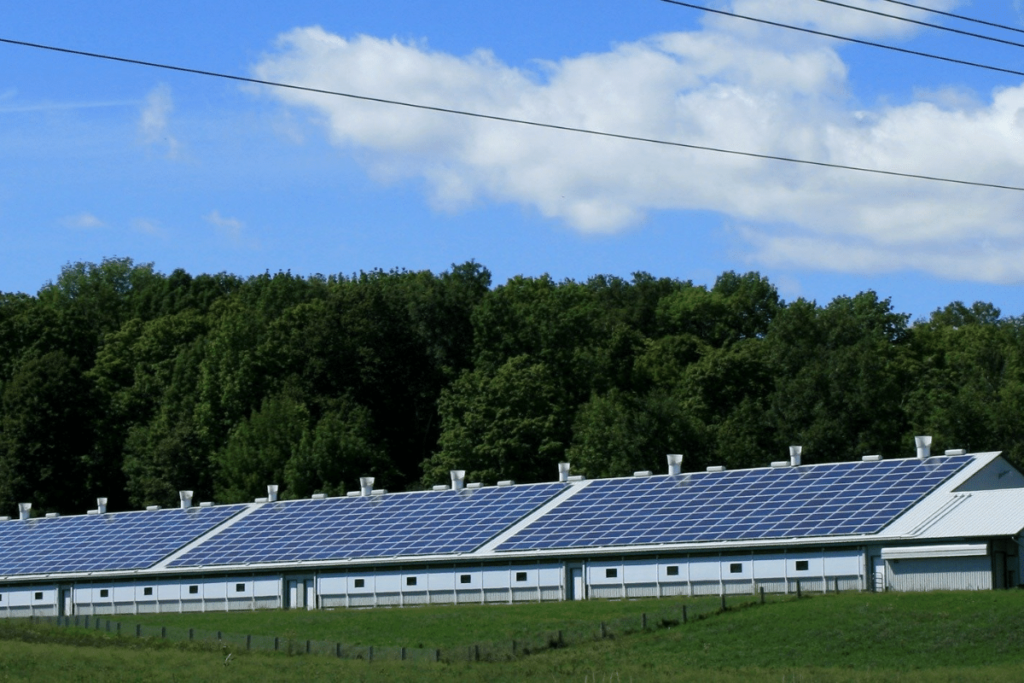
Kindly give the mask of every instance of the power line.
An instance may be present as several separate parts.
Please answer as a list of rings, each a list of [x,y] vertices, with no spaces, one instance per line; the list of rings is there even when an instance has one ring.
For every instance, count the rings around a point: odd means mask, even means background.
[[[896,0],[884,0],[890,3],[916,9],[926,12],[949,17],[992,27],[1024,34],[1024,29],[1018,28],[974,18],[959,14],[948,12]]]
[[[723,10],[715,9],[679,0],[660,0],[667,3],[716,14],[736,18],[824,37],[923,57],[1019,76],[1024,76],[1024,72],[928,53],[840,35],[749,16]]]
[[[0,43],[159,69],[324,95],[461,116],[472,118],[629,141],[638,142],[752,158],[926,181],[1022,192],[1024,187],[972,181],[870,168],[751,152],[693,144],[527,120],[396,100],[271,81],[217,72],[72,49],[4,38],[0,38]]]
[[[949,32],[957,34],[1003,44],[1018,47],[1024,48],[1024,43],[1020,43],[985,35],[928,22],[913,19],[866,8],[847,4],[836,0],[817,0],[820,2],[857,11],[917,25]]]

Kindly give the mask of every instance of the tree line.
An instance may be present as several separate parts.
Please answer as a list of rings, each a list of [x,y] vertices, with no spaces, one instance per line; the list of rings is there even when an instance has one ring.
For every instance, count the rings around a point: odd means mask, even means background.
[[[871,291],[821,304],[803,299],[785,303],[769,280],[756,273],[723,272],[712,287],[637,272],[630,280],[598,275],[583,282],[519,276],[493,287],[488,269],[472,261],[440,273],[380,270],[350,275],[300,277],[287,272],[254,276],[165,274],[124,257],[99,262],[69,264],[36,294],[0,293],[0,514],[13,514],[16,502],[34,502],[34,512],[82,513],[102,494],[114,510],[177,504],[177,490],[194,490],[198,499],[228,503],[266,495],[266,483],[279,483],[284,498],[357,489],[359,476],[375,476],[376,486],[405,491],[447,482],[449,469],[467,469],[467,481],[551,481],[562,459],[589,478],[665,470],[665,453],[683,453],[685,472],[716,464],[736,468],[766,465],[795,443],[804,446],[804,462],[848,461],[873,452],[896,458],[912,454],[914,434],[933,434],[936,449],[1002,450],[1017,465],[1024,465],[1024,317],[1005,317],[991,304],[955,302],[916,322]]]

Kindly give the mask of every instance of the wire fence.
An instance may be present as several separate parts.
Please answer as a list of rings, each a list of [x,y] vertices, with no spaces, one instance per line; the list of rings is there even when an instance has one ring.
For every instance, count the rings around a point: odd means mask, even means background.
[[[544,631],[510,640],[474,643],[463,646],[436,648],[352,645],[339,642],[253,634],[241,634],[195,628],[173,627],[123,622],[92,616],[29,617],[25,620],[35,624],[47,624],[55,627],[96,631],[118,637],[177,643],[205,644],[229,652],[261,652],[291,655],[314,655],[371,661],[391,660],[441,662],[468,661],[508,661],[539,652],[583,643],[615,638],[646,631],[680,626],[727,610],[766,603],[763,591],[757,596],[730,596],[728,604],[725,596],[690,602],[666,601],[665,605],[639,614],[623,616],[594,623],[569,625],[558,630]],[[772,602],[796,597],[773,596]]]

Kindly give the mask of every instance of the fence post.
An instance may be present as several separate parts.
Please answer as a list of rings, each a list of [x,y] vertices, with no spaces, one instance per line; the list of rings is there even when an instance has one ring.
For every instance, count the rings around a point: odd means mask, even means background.
[[[373,646],[369,646],[368,651],[368,661],[372,662],[373,660]]]
[[[311,642],[310,640],[306,640],[305,647],[305,652],[306,654],[310,654],[311,650]]]
[[[119,637],[121,633],[121,622],[116,622],[116,632]]]
[[[563,631],[559,629],[558,634],[558,639],[557,641],[560,646],[564,645],[563,635]]]
[[[406,647],[402,646],[401,649],[400,657],[402,661],[406,661]]]
[[[834,588],[835,588],[834,592],[838,595],[840,591],[839,588],[839,581],[838,577],[834,577]]]
[[[141,637],[142,625],[140,624],[136,624],[136,637],[142,638]]]
[[[89,627],[89,616],[86,616],[84,619],[84,628],[88,629]]]
[[[166,628],[167,627],[163,626],[161,628],[161,637],[162,639],[166,639]]]
[[[274,651],[278,651],[279,647],[279,639],[276,635],[274,638]]]
[[[606,625],[604,621],[602,621],[600,625],[600,633],[601,639],[606,639],[607,636]]]
[[[222,632],[218,630],[216,636],[218,641],[221,641],[222,639]]]
[[[802,597],[801,590],[801,584],[800,580],[797,580],[796,584],[797,592],[797,596],[799,600]]]
[[[724,591],[721,594],[721,610],[725,612],[727,608],[726,603],[726,597]]]
[[[440,649],[435,649],[434,652],[434,661],[435,663],[440,661]]]
[[[189,641],[193,641],[194,639],[194,629],[189,627],[188,636]]]
[[[682,624],[686,624],[688,620],[687,615],[687,606],[684,604],[682,607]]]
[[[762,585],[760,588],[760,604],[764,605],[765,601],[765,593],[764,588]]]
[[[642,630],[646,630],[647,628],[647,617],[646,613],[642,613],[641,618],[641,626]]]
[[[336,655],[337,659],[342,657],[342,646],[340,642],[336,644]]]
[[[246,637],[246,650],[251,650],[251,634],[247,634]]]

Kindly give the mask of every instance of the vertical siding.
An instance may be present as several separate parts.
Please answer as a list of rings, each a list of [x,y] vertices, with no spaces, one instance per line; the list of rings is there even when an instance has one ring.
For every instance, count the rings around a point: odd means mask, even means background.
[[[987,556],[975,557],[911,559],[890,560],[886,564],[887,589],[901,591],[964,590],[991,590],[992,586],[991,558]]]

